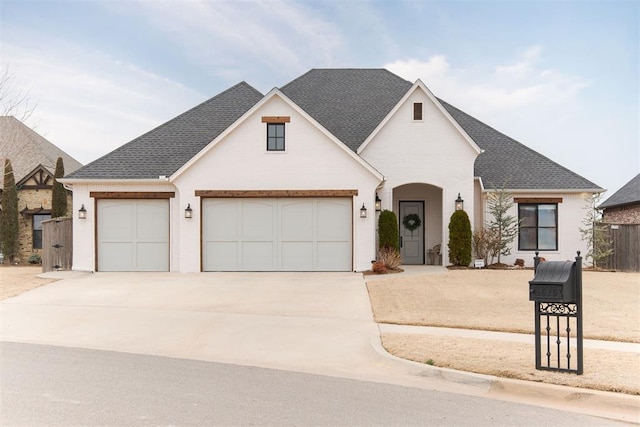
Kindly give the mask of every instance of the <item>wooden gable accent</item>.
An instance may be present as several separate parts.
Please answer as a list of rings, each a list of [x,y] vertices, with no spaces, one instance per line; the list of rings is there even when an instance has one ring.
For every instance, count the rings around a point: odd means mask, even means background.
[[[262,123],[289,123],[290,121],[290,117],[288,116],[263,116],[262,119]]]
[[[52,189],[54,180],[54,175],[42,165],[39,165],[16,184],[17,189]]]

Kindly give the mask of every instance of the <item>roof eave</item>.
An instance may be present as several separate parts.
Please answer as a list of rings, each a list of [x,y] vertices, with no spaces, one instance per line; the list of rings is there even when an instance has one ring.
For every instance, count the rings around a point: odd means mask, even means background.
[[[485,192],[505,191],[511,193],[566,193],[601,193],[605,191],[605,190],[601,188],[569,189],[539,189],[523,188],[507,189],[489,188],[485,188],[481,191]]]
[[[130,179],[122,178],[110,179],[98,178],[94,179],[86,178],[62,178],[58,179],[59,182],[70,185],[77,184],[123,184],[127,185],[144,184],[167,184],[169,181],[168,177],[160,177],[156,179]]]
[[[398,102],[382,121],[358,148],[356,152],[359,156],[374,138],[399,109],[402,104],[419,88],[423,90],[427,96],[467,142],[471,148],[475,151],[477,155],[481,154],[483,151],[444,107],[423,82],[419,78]]]

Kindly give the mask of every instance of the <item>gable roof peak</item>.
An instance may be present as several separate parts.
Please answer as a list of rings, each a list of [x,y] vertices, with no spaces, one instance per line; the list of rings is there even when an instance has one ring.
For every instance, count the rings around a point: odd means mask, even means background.
[[[311,70],[280,88],[283,93],[355,153],[358,148],[397,104],[414,84],[382,68],[372,69],[345,68],[339,69],[316,69]]]
[[[263,94],[244,81],[235,85],[136,138],[66,177],[72,179],[156,179],[161,175],[170,176],[203,149],[247,111],[263,98]]]
[[[23,178],[39,165],[46,167],[50,172],[54,173],[57,158],[62,157],[66,171],[72,172],[80,168],[82,164],[22,122],[13,116],[0,116],[0,160],[0,187],[4,179],[4,159],[8,158],[11,162],[16,183]]]

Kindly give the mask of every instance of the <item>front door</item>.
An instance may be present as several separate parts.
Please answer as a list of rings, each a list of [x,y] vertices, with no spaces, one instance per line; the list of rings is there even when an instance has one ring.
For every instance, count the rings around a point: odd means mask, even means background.
[[[404,264],[424,264],[424,202],[420,201],[401,201],[399,206],[400,213],[399,218],[401,255]]]

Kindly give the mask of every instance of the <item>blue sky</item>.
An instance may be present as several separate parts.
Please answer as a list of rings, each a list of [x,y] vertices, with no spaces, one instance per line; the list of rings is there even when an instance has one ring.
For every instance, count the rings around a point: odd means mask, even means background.
[[[29,122],[40,133],[83,163],[89,162],[244,79],[263,93],[283,85],[312,68],[386,68],[412,82],[420,78],[435,95],[605,188],[615,191],[640,171],[640,29],[640,2],[636,1],[308,1],[270,0],[257,1],[3,0],[0,4],[0,63],[11,71],[16,90],[28,91],[37,106]]]

